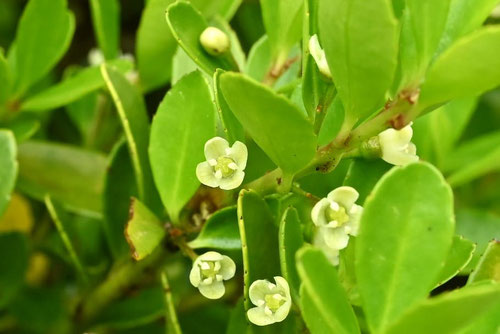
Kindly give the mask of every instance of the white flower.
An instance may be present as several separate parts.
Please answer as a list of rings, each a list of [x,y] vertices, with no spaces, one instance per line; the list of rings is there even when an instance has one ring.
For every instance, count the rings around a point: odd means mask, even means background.
[[[326,243],[323,232],[322,234],[320,229],[315,233],[313,241],[313,245],[322,251],[329,261],[330,261],[332,265],[337,266],[339,263],[339,250],[334,248],[332,248],[326,244]]]
[[[226,33],[219,29],[215,27],[209,27],[204,30],[200,36],[200,42],[205,51],[211,55],[216,56],[224,53],[228,51],[230,47],[230,41]]]
[[[249,290],[249,296],[251,301],[256,307],[252,308],[247,311],[248,320],[258,326],[264,326],[283,321],[287,316],[291,307],[291,299],[289,286],[286,280],[281,276],[274,277],[276,284],[271,283],[267,280],[257,280],[252,283]]]
[[[340,250],[346,248],[349,240],[349,235],[357,236],[359,228],[359,221],[363,208],[355,203],[359,196],[358,192],[354,188],[346,186],[342,186],[331,191],[326,198],[321,199],[312,209],[311,216],[314,224],[319,227],[317,233],[321,234],[325,244],[330,248],[334,250]]]
[[[105,62],[105,58],[104,55],[100,49],[97,49],[95,48],[90,50],[87,57],[88,63],[92,66],[96,66],[101,64]]]
[[[219,187],[225,190],[235,189],[241,185],[245,175],[244,170],[246,166],[248,154],[246,145],[238,141],[236,141],[231,148],[225,139],[219,137],[215,137],[206,142],[204,150],[206,161],[198,164],[196,171],[197,177],[201,183],[210,187]]]
[[[378,135],[381,151],[381,158],[387,162],[394,165],[405,165],[419,160],[416,154],[416,146],[411,141],[413,132],[410,124],[400,130],[388,129]]]
[[[321,47],[319,43],[318,37],[315,33],[315,35],[311,36],[309,42],[309,50],[316,63],[318,67],[320,72],[324,75],[329,78],[332,78],[331,72],[327,62],[324,50]]]
[[[199,289],[200,293],[207,298],[212,299],[216,299],[220,298],[224,295],[225,291],[223,280],[229,280],[234,276],[236,268],[234,261],[229,257],[213,251],[210,251],[198,257],[194,262],[189,277],[191,284]]]

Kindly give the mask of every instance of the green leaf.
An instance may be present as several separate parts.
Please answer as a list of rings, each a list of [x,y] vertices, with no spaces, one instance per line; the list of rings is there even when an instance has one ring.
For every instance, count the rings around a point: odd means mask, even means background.
[[[4,256],[0,257],[0,265],[2,269],[0,272],[0,286],[2,287],[0,290],[0,307],[2,308],[9,303],[11,299],[15,296],[24,283],[24,279],[25,273],[28,267],[28,244],[24,235],[17,232],[10,232],[8,233],[0,233],[0,251]]]
[[[82,280],[87,283],[88,279],[87,275],[83,266],[78,256],[75,251],[72,240],[71,241],[66,231],[65,226],[66,222],[62,222],[68,220],[68,216],[66,216],[64,210],[57,204],[51,199],[50,195],[45,195],[45,204],[48,211],[55,225],[60,237],[69,256],[69,258],[76,270]]]
[[[351,162],[343,183],[344,186],[350,186],[357,190],[359,194],[358,203],[363,203],[370,194],[375,186],[384,174],[388,172],[393,166],[380,159],[374,160],[368,160],[356,159]]]
[[[200,12],[195,9],[190,3],[181,1],[170,5],[167,9],[166,15],[167,21],[173,35],[183,49],[198,65],[199,67],[210,75],[212,75],[218,67],[225,70],[237,70],[237,66],[235,62],[231,60],[231,54],[227,54],[219,56],[211,56],[204,50],[199,41],[200,34],[209,26]]]
[[[500,141],[500,132],[497,132],[489,134],[483,135],[467,142],[455,149],[448,156],[443,167],[443,171],[452,172],[447,181],[453,186],[460,186],[474,179],[496,170],[500,169],[500,161],[499,163],[500,151],[499,147]]]
[[[492,308],[478,318],[475,319],[468,327],[458,333],[462,334],[490,334],[498,332],[499,327],[499,323],[498,319],[500,319],[500,303],[496,303],[498,304]]]
[[[490,240],[495,239],[500,240],[500,217],[492,213],[484,211],[468,209],[457,211],[457,228],[456,233],[462,235],[476,244],[476,250],[473,255],[472,259],[464,271],[469,272],[476,266],[481,256],[484,252]]]
[[[234,15],[242,2],[242,0],[214,0],[210,1],[202,0],[190,0],[194,7],[204,14],[205,17],[210,18],[219,15],[223,18],[229,21]]]
[[[198,69],[198,66],[194,62],[185,52],[180,46],[175,53],[173,58],[172,73],[172,78],[171,83],[176,84],[183,76],[192,72]]]
[[[122,255],[127,253],[129,249],[123,233],[128,219],[128,213],[131,198],[137,196],[137,186],[134,177],[134,171],[126,141],[120,141],[113,149],[110,155],[106,171],[103,195],[103,219],[104,217],[103,227],[109,247],[114,257],[118,258]]]
[[[303,10],[303,0],[261,0],[262,15],[272,53],[273,63],[279,67],[285,63],[289,52],[294,44],[300,40],[302,29],[302,20],[304,15]]]
[[[436,281],[437,285],[441,285],[449,280],[459,273],[470,261],[473,255],[476,248],[476,245],[472,242],[456,234],[453,239],[452,245],[449,253],[442,269]]]
[[[17,187],[31,196],[42,201],[47,193],[54,199],[65,204],[66,208],[85,214],[99,217],[101,213],[101,197],[103,186],[103,178],[106,166],[106,158],[101,154],[70,146],[38,141],[28,141],[19,145],[18,155],[19,167],[19,177]]]
[[[207,140],[215,136],[215,113],[208,84],[198,70],[183,77],[172,89],[168,91],[160,105],[153,120],[149,151],[153,173],[156,185],[164,205],[173,221],[177,222],[180,211],[195,192],[200,184],[196,177],[195,171],[197,164],[205,160],[203,148]]]
[[[230,143],[234,143],[236,141],[245,142],[245,134],[244,130],[242,126],[233,114],[226,101],[221,91],[220,86],[219,78],[222,73],[225,73],[219,69],[215,72],[213,81],[214,83],[214,91],[216,107],[226,135],[226,137]]]
[[[45,90],[32,96],[22,103],[21,110],[32,111],[43,111],[57,108],[66,105],[79,99],[92,92],[105,86],[105,82],[101,74],[99,67],[89,67],[80,71],[76,74]],[[123,74],[133,69],[133,65],[129,60],[119,59],[109,63],[113,68]]]
[[[403,14],[403,18],[401,36],[401,51],[400,58],[402,71],[402,75],[405,77],[403,85],[409,84],[412,88],[419,85],[424,76],[428,66],[438,46],[445,27],[451,0],[442,0],[438,1],[428,0],[407,0],[405,13]]]
[[[360,231],[356,244],[356,275],[365,313],[371,329],[376,332],[383,331],[395,319],[426,296],[434,286],[437,277],[449,252],[454,232],[453,197],[450,188],[445,182],[441,174],[431,165],[424,163],[414,163],[401,168],[394,168],[384,175],[365,202]]]
[[[449,14],[439,47],[439,53],[440,53],[450,46],[454,41],[480,27],[491,13],[498,2],[497,0],[453,0],[450,4]]]
[[[5,130],[0,130],[0,180],[2,180],[0,184],[0,216],[2,215],[10,200],[12,191],[13,191],[18,171],[18,164],[16,160],[17,151],[16,142],[14,135],[11,131]]]
[[[500,282],[500,241],[496,240],[492,240],[488,245],[479,262],[477,266],[470,276],[467,284],[471,284],[485,280],[492,281]]]
[[[220,87],[226,101],[236,117],[255,141],[278,166],[286,173],[294,173],[311,161],[316,151],[316,137],[313,132],[312,125],[301,111],[287,99],[275,93],[271,89],[240,74],[232,73],[225,73],[220,76]]]
[[[390,334],[404,333],[411,334],[431,333],[450,334],[455,333],[492,308],[499,301],[500,295],[500,287],[497,285],[479,285],[479,286],[463,288],[424,301],[407,313],[392,325],[385,333]]]
[[[90,3],[94,31],[100,49],[103,53],[106,59],[114,59],[119,55],[120,49],[120,3],[116,0],[91,0]]]
[[[15,63],[16,93],[20,95],[24,94],[29,87],[40,79],[50,71],[61,58],[69,47],[75,28],[75,20],[73,14],[67,10],[67,5],[66,0],[30,0],[27,5],[19,22],[16,38],[16,56]]]
[[[360,332],[356,317],[352,308],[348,301],[347,296],[342,286],[339,281],[337,273],[335,269],[320,250],[309,247],[305,247],[297,253],[297,268],[303,283],[303,287],[301,290],[301,310],[303,313],[305,321],[312,334],[323,333],[355,334]]]
[[[336,85],[346,111],[346,120],[352,123],[364,118],[383,105],[386,93],[392,84],[397,64],[398,43],[397,22],[392,11],[392,3],[388,0],[374,0],[370,1],[356,0],[349,1],[339,0],[320,0],[319,5],[319,36],[326,53],[326,57]]]
[[[2,50],[0,48],[0,86],[3,88],[0,91],[0,114],[3,110],[3,106],[9,97],[11,88],[12,80],[9,66],[5,58]]]
[[[7,127],[12,131],[16,139],[17,143],[20,143],[25,141],[32,137],[40,128],[40,120],[35,115],[27,113],[19,113],[19,114],[8,123],[7,122]]]
[[[95,323],[109,328],[120,329],[130,328],[149,323],[160,318],[164,313],[165,303],[162,289],[158,286],[144,289],[131,296],[127,296],[119,300],[112,303],[107,307],[103,311],[98,317]]]
[[[239,228],[242,247],[244,274],[244,302],[245,310],[254,307],[249,298],[248,291],[251,284],[256,280],[265,279],[272,281],[274,276],[280,275],[279,245],[278,238],[278,230],[274,224],[274,220],[269,209],[264,201],[256,192],[252,191],[242,190],[239,195],[238,199],[237,210],[239,221]]]
[[[147,3],[142,15],[137,33],[136,51],[138,66],[142,89],[145,91],[150,91],[167,83],[172,74],[172,59],[177,48],[177,43],[166,23],[164,14],[167,7],[175,1],[172,0],[149,0]]]
[[[425,82],[422,86],[419,105],[420,110],[424,110],[430,107],[455,99],[465,97],[472,97],[498,86],[500,83],[500,59],[498,55],[500,52],[500,27],[491,26],[482,29],[461,39],[440,55],[430,69]]]
[[[132,200],[129,212],[129,219],[126,226],[125,235],[131,249],[132,255],[135,260],[140,260],[153,252],[162,240],[166,233],[162,223],[145,205],[135,198],[132,198]]]
[[[304,243],[301,226],[297,210],[292,207],[288,207],[284,213],[280,223],[279,234],[279,245],[281,269],[282,274],[289,284],[291,289],[292,296],[297,303],[299,300],[299,291],[301,282],[296,267],[296,261],[295,260],[297,251],[302,247]]]
[[[204,224],[203,228],[197,237],[189,243],[189,246],[194,249],[201,248],[211,248],[225,250],[241,250],[241,244],[238,223],[237,211],[236,207],[232,206],[220,210],[213,214]]]
[[[104,64],[101,67],[101,72],[112,97],[119,115],[128,145],[136,179],[139,198],[153,209],[157,209],[157,196],[152,177],[148,154],[150,125],[144,99],[140,92],[121,74],[115,70]]]

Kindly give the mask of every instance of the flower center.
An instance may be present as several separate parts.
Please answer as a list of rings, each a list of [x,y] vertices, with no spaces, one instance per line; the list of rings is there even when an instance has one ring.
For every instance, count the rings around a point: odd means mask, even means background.
[[[217,173],[219,170],[223,178],[228,177],[229,177],[234,174],[236,167],[234,160],[228,157],[223,156],[218,158],[217,157],[217,162],[215,166],[214,165],[214,169]]]
[[[286,298],[277,292],[276,294],[266,294],[264,300],[265,298],[266,307],[268,307],[274,314],[285,302]]]
[[[220,263],[218,262],[209,261],[205,261],[200,264],[200,268],[202,279],[203,280],[204,280],[208,278],[215,278],[218,273],[220,269]]]
[[[337,222],[340,227],[342,225],[349,221],[349,216],[346,212],[346,210],[343,206],[337,205],[338,209],[333,208],[330,206],[326,209],[325,214],[328,222],[335,221]]]

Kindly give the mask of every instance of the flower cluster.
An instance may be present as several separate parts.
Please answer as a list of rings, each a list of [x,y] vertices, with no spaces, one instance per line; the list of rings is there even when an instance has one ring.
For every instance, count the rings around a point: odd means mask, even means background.
[[[338,265],[338,251],[347,247],[350,235],[355,236],[358,234],[360,218],[363,208],[355,203],[359,196],[358,192],[354,188],[346,186],[342,186],[331,191],[326,198],[321,199],[313,208],[311,214],[312,221],[318,228],[314,241],[315,246],[321,249],[334,265]]]

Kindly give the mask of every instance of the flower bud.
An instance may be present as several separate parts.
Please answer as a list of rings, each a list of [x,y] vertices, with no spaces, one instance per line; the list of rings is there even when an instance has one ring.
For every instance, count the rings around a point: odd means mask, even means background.
[[[205,51],[211,55],[216,56],[220,55],[226,52],[230,49],[230,41],[226,33],[217,28],[213,27],[209,27],[204,30],[200,36],[200,42]]]

